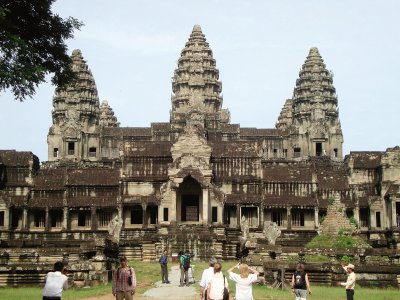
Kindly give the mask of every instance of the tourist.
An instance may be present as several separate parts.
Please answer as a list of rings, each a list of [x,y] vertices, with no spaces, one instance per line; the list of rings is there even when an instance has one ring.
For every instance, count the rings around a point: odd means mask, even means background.
[[[354,298],[354,291],[356,279],[356,276],[354,272],[354,265],[352,264],[348,264],[347,266],[343,266],[343,268],[348,275],[347,280],[348,281],[340,283],[340,285],[345,287],[346,291],[347,300],[353,300]]]
[[[257,281],[258,276],[259,272],[251,268],[246,264],[242,264],[239,262],[238,264],[231,268],[227,271],[231,280],[232,280],[236,283],[236,287],[235,300],[253,300],[252,289],[252,284]],[[235,268],[239,269],[240,275],[232,272]],[[249,273],[252,272],[252,274]]]
[[[189,271],[190,265],[190,253],[185,253],[180,252],[179,260],[180,268],[180,285],[178,286],[182,287],[186,284],[187,287],[189,284],[188,269]]]
[[[305,271],[304,265],[302,264],[298,264],[296,270],[292,276],[291,287],[292,287],[292,291],[295,295],[296,296],[295,300],[305,300],[307,297],[307,293],[311,294],[310,284],[309,282],[308,275]]]
[[[228,282],[222,272],[222,265],[219,263],[215,263],[214,266],[214,271],[208,284],[207,293],[207,299],[210,300],[225,300],[229,299],[229,291]]]
[[[170,282],[168,279],[168,259],[167,250],[164,250],[162,255],[161,256],[159,260],[160,266],[161,264],[161,273],[162,283],[165,283],[169,284]]]
[[[209,262],[209,267],[203,271],[200,283],[199,282],[200,288],[201,299],[207,300],[207,288],[212,276],[214,273],[214,266],[217,262],[216,258],[212,256]]]
[[[112,293],[116,298],[118,300],[132,300],[135,293],[136,283],[136,278],[134,269],[127,265],[127,259],[124,257],[120,257],[120,267],[115,270],[113,274],[112,287]]]
[[[43,300],[61,300],[62,295],[62,291],[68,288],[68,278],[66,275],[66,270],[63,263],[61,261],[57,261],[54,265],[54,271],[47,274],[45,280],[46,280],[42,295],[43,295]]]

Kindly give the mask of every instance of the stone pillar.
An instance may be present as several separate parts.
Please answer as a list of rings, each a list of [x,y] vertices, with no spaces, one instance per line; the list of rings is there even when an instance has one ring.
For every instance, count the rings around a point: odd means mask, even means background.
[[[393,227],[397,227],[397,222],[396,205],[396,201],[392,200],[391,201],[391,212],[392,210],[391,219],[391,226]]]
[[[203,224],[207,225],[209,221],[208,215],[209,207],[209,199],[208,190],[209,189],[205,188],[202,190],[203,206]]]
[[[238,204],[237,203],[236,208],[237,223],[236,226],[239,227],[240,227],[241,218],[240,205]]]
[[[147,210],[147,204],[142,204],[143,214],[143,219],[142,221],[143,227],[147,227],[148,223]]]
[[[68,211],[68,207],[63,207],[63,224],[62,229],[64,230],[68,230],[69,228]]]
[[[223,224],[223,219],[224,205],[222,204],[221,206],[217,206],[217,221],[219,224]]]
[[[96,210],[96,207],[93,207],[92,205],[91,210],[91,230],[97,230],[98,226]]]
[[[376,228],[376,221],[375,216],[376,212],[370,208],[369,211],[369,229]]]
[[[158,205],[158,221],[157,219],[158,223],[157,221],[158,224],[163,221],[164,221],[164,211],[163,207],[164,206]]]
[[[361,226],[360,221],[359,207],[360,206],[356,205],[353,212],[355,213],[353,214],[355,219],[359,225],[360,226]]]
[[[50,226],[49,213],[49,209],[47,206],[45,209],[45,230],[46,232],[50,231]]]
[[[171,200],[170,217],[170,221],[177,221],[176,210],[177,199],[176,198],[176,189],[171,189]]]
[[[259,217],[260,215],[259,220],[259,227],[263,228],[264,224],[264,206],[262,203],[259,209],[260,212]]]
[[[22,224],[22,229],[24,230],[28,230],[28,213],[27,208],[24,207],[23,209]]]
[[[11,212],[9,208],[7,206],[6,209],[4,213],[4,226],[6,230],[9,230],[10,228],[10,214]]]
[[[291,229],[292,228],[291,223],[292,223],[291,220],[291,206],[288,206],[287,209],[287,229]]]
[[[314,214],[315,224],[315,228],[318,228],[319,226],[319,209],[318,207],[314,207]]]

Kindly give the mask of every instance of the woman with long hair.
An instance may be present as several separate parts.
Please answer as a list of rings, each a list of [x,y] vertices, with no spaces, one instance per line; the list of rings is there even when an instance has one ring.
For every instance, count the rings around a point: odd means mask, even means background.
[[[259,272],[251,268],[246,264],[242,264],[239,262],[238,264],[228,270],[229,277],[236,283],[236,289],[235,300],[254,300],[252,293],[252,284],[257,281],[257,279]],[[240,274],[237,274],[232,271],[236,268],[239,269]]]

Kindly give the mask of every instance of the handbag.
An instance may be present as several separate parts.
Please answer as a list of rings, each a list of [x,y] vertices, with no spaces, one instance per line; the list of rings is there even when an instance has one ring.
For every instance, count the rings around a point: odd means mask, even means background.
[[[225,286],[225,276],[223,276],[224,280],[224,287],[223,296],[223,300],[229,300],[229,291]]]

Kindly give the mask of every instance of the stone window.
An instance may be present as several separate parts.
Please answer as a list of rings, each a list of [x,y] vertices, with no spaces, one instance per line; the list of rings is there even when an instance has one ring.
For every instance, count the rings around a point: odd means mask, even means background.
[[[54,148],[53,151],[53,157],[59,157],[59,149],[58,148]]]
[[[212,207],[212,222],[218,222],[218,207]]]
[[[248,222],[250,227],[258,227],[258,212],[257,207],[242,207],[241,210],[241,218],[244,216]]]
[[[43,211],[34,211],[33,214],[33,226],[37,228],[41,228],[45,227],[45,212]]]
[[[287,152],[288,154],[287,149],[283,149],[283,157],[286,158],[287,158]]]
[[[11,215],[11,227],[14,228],[20,228],[22,223],[22,210],[20,209],[13,209]]]
[[[78,214],[78,227],[90,227],[91,225],[91,216],[90,211],[79,211]]]
[[[138,205],[136,205],[131,208],[131,224],[143,224],[143,210],[142,206]]]
[[[276,158],[278,153],[278,149],[273,149],[273,157]]]
[[[168,208],[163,208],[163,213],[164,219],[162,220],[167,221],[168,221],[169,218],[168,213]]]
[[[97,150],[96,147],[90,147],[89,150],[89,157],[96,157]]]
[[[305,224],[304,212],[302,211],[297,210],[293,210],[292,213],[292,226],[295,227],[303,227]]]
[[[301,156],[301,149],[299,148],[294,148],[294,157],[296,158]]]
[[[316,151],[315,155],[317,156],[321,156],[323,151],[322,150],[322,143],[318,142],[315,144],[315,149]]]
[[[360,208],[359,216],[360,218],[360,227],[368,227],[369,225],[369,209],[367,208]]]
[[[279,226],[285,226],[285,221],[286,211],[282,209],[273,209],[272,212],[271,216],[272,218],[272,222],[276,223],[278,227]]]
[[[333,152],[334,150],[334,157],[338,157],[338,149],[336,148],[334,148]]]
[[[98,213],[98,226],[101,227],[108,227],[109,224],[113,217],[113,212],[111,211],[106,211],[100,210]]]
[[[237,216],[236,207],[234,206],[225,206],[224,209],[224,224],[226,224],[234,226],[237,224]]]
[[[5,223],[5,211],[0,211],[0,227],[3,227]]]
[[[149,224],[157,224],[158,214],[158,207],[153,205],[151,205],[147,207],[146,212],[148,223]]]
[[[61,210],[52,210],[54,211],[50,211],[49,216],[50,214],[50,224],[52,228],[60,228],[62,227],[63,213]]]
[[[379,212],[376,212],[376,227],[380,228],[381,226],[381,212],[377,211]]]
[[[75,142],[68,142],[68,155],[75,155]]]

